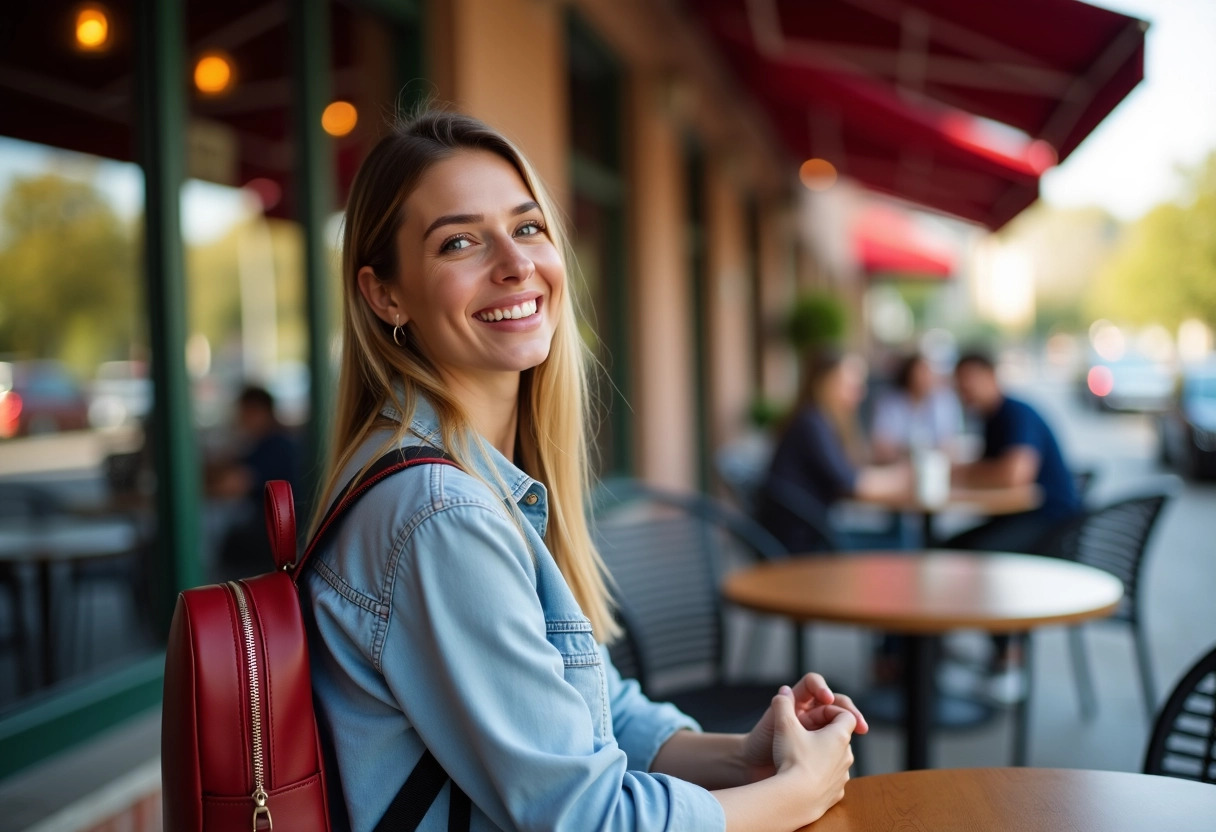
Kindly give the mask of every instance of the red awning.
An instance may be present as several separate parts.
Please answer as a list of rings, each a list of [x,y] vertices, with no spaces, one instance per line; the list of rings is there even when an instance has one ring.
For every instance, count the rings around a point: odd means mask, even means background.
[[[1019,0],[1018,4],[953,0],[700,0],[687,6],[702,17],[714,39],[751,92],[764,102],[780,133],[797,155],[821,155],[864,184],[997,228],[1036,199],[1038,173],[1069,154],[1143,77],[1144,22],[1071,0]],[[1002,122],[1025,132],[1001,131],[973,115]]]
[[[875,203],[868,206],[860,213],[853,227],[852,239],[855,257],[862,271],[871,277],[949,278],[954,273],[956,253],[952,246],[927,234],[909,213],[889,205]]]

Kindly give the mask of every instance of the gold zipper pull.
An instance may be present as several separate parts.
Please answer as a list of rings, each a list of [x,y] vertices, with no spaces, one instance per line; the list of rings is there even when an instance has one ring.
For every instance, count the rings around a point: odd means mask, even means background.
[[[259,825],[259,818],[264,817],[266,821],[266,831],[273,830],[273,823],[270,811],[266,804],[267,800],[267,795],[263,789],[258,787],[252,795],[255,805],[252,821],[252,828],[253,832],[260,832]]]

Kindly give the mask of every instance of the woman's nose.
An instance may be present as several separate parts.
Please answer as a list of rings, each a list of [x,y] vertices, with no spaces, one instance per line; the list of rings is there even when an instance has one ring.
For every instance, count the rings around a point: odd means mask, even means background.
[[[533,275],[535,270],[533,261],[522,248],[512,237],[500,244],[497,258],[494,264],[493,278],[499,282],[525,282]]]

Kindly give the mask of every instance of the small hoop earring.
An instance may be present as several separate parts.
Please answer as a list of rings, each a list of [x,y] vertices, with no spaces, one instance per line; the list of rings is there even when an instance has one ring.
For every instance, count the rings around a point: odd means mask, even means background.
[[[404,346],[401,337],[404,333],[402,328],[399,323],[399,316],[395,316],[395,325],[392,331],[392,336],[395,343],[398,347]]]

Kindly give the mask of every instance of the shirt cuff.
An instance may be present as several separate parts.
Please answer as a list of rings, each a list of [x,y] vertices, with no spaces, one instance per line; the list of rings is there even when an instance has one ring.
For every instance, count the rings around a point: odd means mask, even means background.
[[[663,781],[669,790],[671,813],[667,826],[668,832],[725,832],[726,822],[724,811],[717,799],[704,788],[668,775],[658,774],[653,776]]]
[[[634,770],[649,771],[655,757],[662,746],[672,735],[681,730],[701,731],[701,725],[670,703],[653,703],[649,713],[630,726],[627,739],[627,752],[629,768]]]

